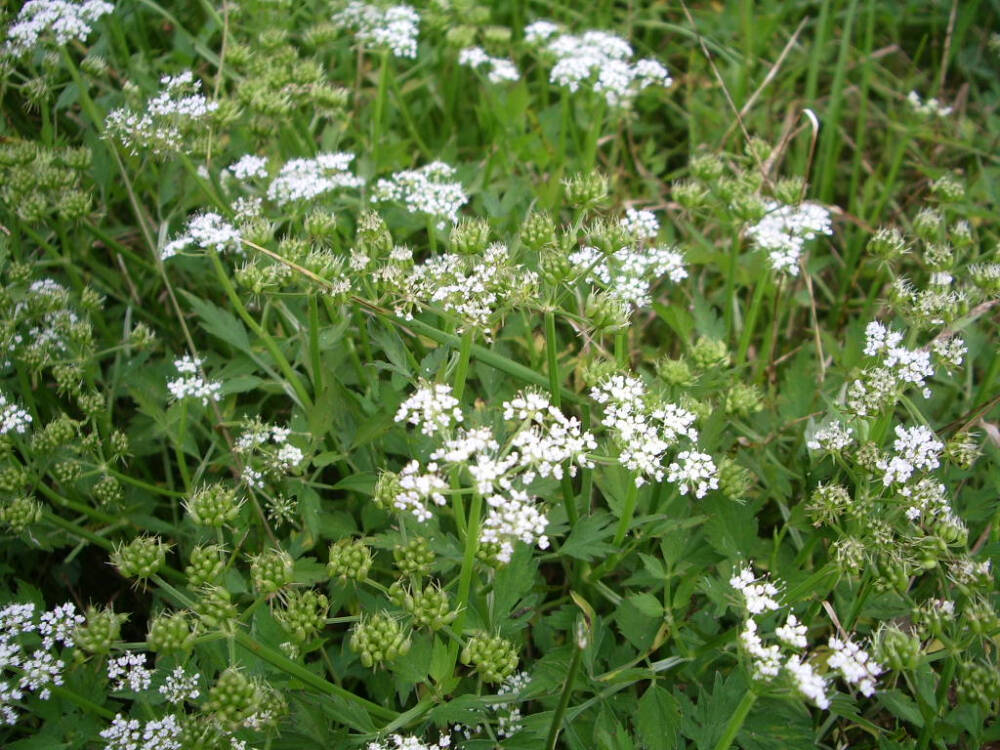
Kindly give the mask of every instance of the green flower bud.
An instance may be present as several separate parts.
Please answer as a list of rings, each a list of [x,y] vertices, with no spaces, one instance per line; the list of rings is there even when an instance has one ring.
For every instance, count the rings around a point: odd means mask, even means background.
[[[603,201],[608,196],[609,184],[607,178],[595,170],[587,173],[577,173],[563,180],[564,191],[567,202],[576,209],[584,210],[594,207]]]
[[[974,242],[971,225],[967,220],[959,220],[950,228],[948,233],[949,239],[954,246],[961,249],[965,249],[971,246]]]
[[[155,333],[144,323],[140,322],[135,325],[129,334],[129,346],[141,351],[149,348],[155,343],[156,339]]]
[[[556,238],[556,226],[550,214],[544,211],[531,210],[528,214],[522,225],[520,234],[521,242],[530,249],[538,251],[543,247],[554,243]]]
[[[488,221],[481,218],[462,217],[457,225],[452,229],[449,240],[454,252],[467,255],[479,254],[489,245],[490,227]]]
[[[671,187],[671,194],[674,200],[681,206],[689,211],[692,211],[706,205],[709,195],[708,191],[700,184],[692,180],[684,180],[674,183]]]
[[[996,665],[986,665],[972,662],[968,662],[961,665],[958,671],[958,678],[956,687],[957,697],[961,703],[969,702],[977,704],[985,711],[989,713],[995,703],[1000,697],[1000,672]]]
[[[289,554],[283,550],[276,548],[271,548],[251,558],[251,574],[254,586],[258,592],[265,594],[273,594],[293,581],[293,560]]]
[[[692,371],[685,358],[682,357],[677,359],[666,357],[659,359],[656,363],[657,374],[669,385],[683,388],[687,388],[695,383],[697,379],[696,375]]]
[[[310,98],[314,108],[330,113],[337,112],[344,109],[350,100],[350,91],[343,87],[333,85],[327,82],[320,82],[312,86],[310,90]]]
[[[384,470],[379,473],[373,495],[373,501],[377,507],[388,512],[393,512],[396,510],[395,505],[396,498],[401,489],[397,473]]]
[[[898,229],[882,227],[878,229],[870,239],[866,248],[869,253],[885,261],[893,261],[907,252],[907,243],[902,233]]]
[[[107,654],[115,643],[120,640],[120,633],[121,625],[128,619],[129,615],[125,613],[116,613],[110,608],[97,609],[91,605],[86,611],[86,623],[76,628],[74,634],[74,641],[76,645],[91,654]]]
[[[201,589],[199,597],[195,603],[194,610],[207,629],[213,631],[219,631],[229,634],[234,632],[237,625],[238,613],[231,600],[231,596],[227,590],[218,586],[206,586]]]
[[[445,37],[446,43],[450,46],[461,49],[471,46],[475,43],[477,32],[476,28],[468,25],[457,25],[449,28],[446,32]]]
[[[218,483],[214,483],[202,487],[186,502],[184,506],[192,521],[198,525],[219,528],[236,519],[243,504],[243,499],[238,499],[236,490]]]
[[[814,526],[829,525],[835,524],[850,507],[853,501],[849,491],[843,486],[836,484],[821,484],[814,490],[806,507]]]
[[[126,544],[118,545],[111,554],[111,561],[123,576],[129,578],[135,578],[143,581],[156,574],[165,564],[166,551],[170,548],[157,536],[141,536]]]
[[[306,30],[303,37],[303,41],[310,47],[314,49],[327,46],[335,41],[341,35],[341,29],[337,26],[331,23],[319,23]]]
[[[62,414],[46,424],[42,430],[36,431],[32,437],[32,450],[41,453],[46,453],[73,441],[77,438],[80,423],[64,414]]]
[[[713,182],[721,176],[725,168],[723,162],[717,155],[703,152],[698,154],[693,157],[690,163],[691,174],[700,181],[708,183]]]
[[[516,670],[518,662],[518,658],[516,650],[510,642],[498,635],[492,636],[482,633],[474,636],[469,640],[462,652],[461,657],[463,663],[472,666],[485,682],[494,684],[502,682]]]
[[[933,271],[937,271],[949,269],[953,266],[955,258],[953,248],[946,243],[931,242],[926,244],[924,251],[924,260],[928,267]]]
[[[29,483],[29,475],[26,469],[19,465],[11,464],[0,469],[0,491],[9,492],[13,493],[22,489]]]
[[[719,462],[718,467],[719,489],[729,499],[735,501],[744,501],[747,497],[754,484],[754,478],[751,472],[731,458],[723,457]]]
[[[731,359],[725,342],[703,336],[697,340],[690,353],[691,360],[696,370],[704,372],[722,369],[730,365]]]
[[[332,212],[318,209],[310,212],[305,218],[304,225],[306,232],[313,238],[319,241],[327,241],[335,237],[337,230],[336,217]]]
[[[396,568],[402,575],[417,578],[428,575],[435,561],[435,555],[431,550],[427,540],[421,536],[405,544],[397,545],[392,549]]]
[[[955,620],[955,610],[954,603],[948,600],[933,599],[924,602],[920,607],[914,610],[912,614],[914,621],[925,638],[931,635],[940,638],[945,632],[946,626]]]
[[[629,322],[629,310],[627,305],[619,298],[607,293],[598,291],[592,291],[588,295],[585,305],[584,314],[595,331],[615,331],[625,328]]]
[[[104,409],[105,404],[103,395],[97,391],[92,391],[81,393],[77,396],[77,402],[80,409],[89,417],[94,417],[101,413]]]
[[[114,430],[111,435],[109,441],[109,445],[110,451],[114,460],[124,460],[129,454],[129,440],[126,434],[120,430]]]
[[[293,589],[284,596],[284,606],[274,610],[274,618],[291,636],[296,643],[302,644],[314,638],[316,634],[324,629],[329,608],[329,602],[326,596],[311,589]]]
[[[107,62],[99,55],[89,54],[80,61],[80,69],[92,77],[98,78],[106,75],[109,69]]]
[[[886,664],[892,669],[897,671],[912,670],[916,669],[919,663],[921,654],[921,644],[919,639],[909,634],[905,633],[895,626],[890,626],[882,630],[877,638],[875,650],[876,657],[879,662]]]
[[[969,470],[981,454],[981,450],[976,436],[968,432],[964,432],[954,436],[945,446],[945,455],[953,464],[962,469]]]
[[[357,234],[358,240],[366,254],[374,258],[388,255],[393,250],[393,239],[387,225],[382,217],[374,211],[369,210],[363,213],[358,221]]]
[[[329,546],[329,561],[327,567],[328,575],[332,578],[350,579],[360,581],[366,578],[373,563],[373,557],[371,549],[360,540],[342,539]]]
[[[405,632],[399,622],[387,613],[383,612],[369,617],[363,616],[353,629],[349,644],[351,649],[359,655],[361,663],[368,668],[377,667],[407,653],[410,647],[409,635]]]
[[[758,137],[751,137],[745,147],[745,153],[759,163],[765,162],[771,154],[773,149],[770,143]]]
[[[423,589],[417,588],[405,592],[402,603],[403,608],[410,613],[417,626],[427,628],[433,631],[438,630],[454,621],[457,616],[458,612],[450,609],[449,601],[446,593],[436,584],[428,583]]]
[[[78,221],[89,215],[92,209],[92,198],[90,194],[77,190],[69,190],[60,195],[56,208],[59,217],[65,221],[70,222]]]
[[[735,383],[726,394],[725,403],[726,413],[747,417],[763,408],[763,395],[758,387],[751,384]]]
[[[794,176],[780,179],[775,186],[774,194],[778,201],[787,205],[796,205],[801,201],[802,197],[805,193],[805,180],[799,176]]]
[[[931,191],[941,202],[956,202],[962,199],[965,195],[965,186],[953,174],[945,174],[932,182],[930,186]]]
[[[187,613],[182,611],[168,613],[162,613],[153,618],[149,626],[147,637],[147,641],[151,650],[158,652],[169,652],[174,651],[189,652],[193,646],[196,636]]]
[[[35,498],[22,495],[4,501],[0,508],[0,522],[4,523],[13,533],[18,534],[24,532],[29,525],[36,523],[41,519],[43,507]]]
[[[926,242],[933,242],[939,238],[943,229],[943,216],[938,210],[931,208],[923,208],[917,215],[914,220],[913,225],[914,231],[918,237]]]
[[[729,200],[729,210],[740,220],[747,223],[755,223],[761,220],[767,212],[767,205],[763,199],[757,194],[748,192],[738,192]]]
[[[95,484],[92,491],[95,498],[102,506],[118,506],[123,498],[124,492],[118,480],[111,476],[105,476]]]
[[[241,670],[231,666],[222,673],[210,691],[204,708],[205,712],[211,714],[214,720],[222,726],[231,730],[239,728],[245,720],[257,711],[260,702],[259,687]]]
[[[1000,619],[988,601],[984,599],[977,599],[966,605],[963,614],[970,630],[977,635],[984,637],[990,637],[1000,629]]]
[[[486,26],[483,31],[484,41],[488,44],[499,46],[503,46],[509,43],[511,38],[511,28],[504,26]]]
[[[195,588],[213,583],[220,577],[224,568],[223,550],[217,545],[195,546],[190,553],[189,562],[184,571],[190,587]]]

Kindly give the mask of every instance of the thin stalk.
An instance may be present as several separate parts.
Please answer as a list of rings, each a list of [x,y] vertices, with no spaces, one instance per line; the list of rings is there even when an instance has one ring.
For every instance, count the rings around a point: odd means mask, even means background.
[[[749,689],[744,695],[727,724],[724,733],[715,746],[715,750],[727,750],[731,747],[749,712],[753,706],[757,698],[756,694]]]
[[[466,527],[464,555],[460,572],[459,586],[456,604],[458,615],[453,629],[458,636],[462,634],[466,618],[478,543],[482,497],[479,493],[474,493],[471,499]],[[452,661],[457,664],[459,653],[459,642],[453,642],[450,648]]]
[[[634,481],[630,481],[624,504],[622,513],[613,541],[613,545],[617,547],[621,544],[625,537],[632,520],[636,507],[638,495],[638,487]]]
[[[760,310],[762,306],[768,285],[770,270],[765,263],[761,276],[754,290],[750,308],[744,322],[736,358],[736,365],[740,366],[744,363]]]
[[[275,341],[257,322],[249,313],[239,297],[222,264],[217,251],[210,249],[210,256],[216,274],[234,309],[247,326],[258,336],[273,358],[279,368],[294,391],[301,407],[307,412],[312,411],[312,402],[306,389]]]
[[[318,399],[323,390],[323,381],[322,362],[319,341],[319,316],[317,296],[311,293],[308,297],[309,311],[309,342],[314,398]]]
[[[380,55],[380,66],[378,83],[372,121],[372,143],[375,148],[375,153],[378,153],[378,146],[381,140],[382,124],[388,88],[389,64],[389,51],[383,51]]]
[[[546,310],[544,317],[547,367],[549,380],[549,388],[553,405],[557,408],[561,408],[561,380],[558,365],[558,343],[556,335],[554,310]],[[568,472],[564,471],[561,484],[563,499],[568,519],[572,528],[575,524],[578,518],[575,495]]]
[[[546,750],[555,750],[558,737],[562,727],[578,669],[581,661],[582,649],[575,647],[565,679],[559,702],[551,722],[548,737],[546,741]]]

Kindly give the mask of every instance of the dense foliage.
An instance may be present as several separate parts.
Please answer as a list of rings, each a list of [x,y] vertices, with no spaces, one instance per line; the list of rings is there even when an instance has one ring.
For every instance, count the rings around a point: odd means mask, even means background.
[[[12,749],[469,748],[981,748],[1000,741],[996,554],[1000,551],[997,200],[998,8],[987,2],[616,3],[566,4],[433,0],[410,7],[349,2],[32,0],[2,6],[0,195],[0,744]]]

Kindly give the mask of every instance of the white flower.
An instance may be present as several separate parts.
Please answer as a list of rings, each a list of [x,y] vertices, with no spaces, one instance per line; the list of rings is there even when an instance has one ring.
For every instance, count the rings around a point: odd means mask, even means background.
[[[719,485],[716,467],[711,457],[707,454],[686,450],[677,454],[677,461],[671,463],[668,468],[667,481],[674,484],[679,484],[679,491],[682,496],[691,492],[699,499],[703,498],[709,490],[717,489]]]
[[[768,213],[757,223],[747,228],[747,235],[755,246],[767,252],[772,267],[776,272],[789,274],[795,277],[798,273],[798,261],[806,241],[811,240],[820,234],[827,235],[833,234],[829,210],[817,204],[803,203],[797,206],[770,202],[767,206]]]
[[[844,426],[837,422],[830,422],[815,431],[811,439],[806,444],[808,449],[814,451],[821,451],[829,453],[839,453],[848,447],[853,443],[852,428]]]
[[[174,400],[183,400],[189,398],[200,399],[203,405],[207,405],[209,401],[220,401],[222,383],[218,381],[210,381],[203,378],[199,373],[203,360],[193,358],[189,355],[186,355],[173,363],[175,367],[183,376],[167,382],[167,388]]]
[[[944,447],[943,443],[936,438],[932,430],[922,425],[907,429],[897,424],[895,431],[897,438],[894,442],[894,456],[877,462],[876,466],[884,472],[882,480],[885,487],[905,483],[916,470],[926,471],[938,468],[940,454]]]
[[[750,617],[745,623],[744,628],[740,635],[740,642],[753,661],[753,675],[755,679],[770,680],[779,673],[781,665],[781,649],[776,645],[765,646],[758,633],[757,623]]]
[[[77,626],[81,625],[85,622],[85,618],[77,612],[75,605],[70,601],[54,608],[53,610],[43,613],[40,619],[38,631],[43,637],[43,646],[47,649],[52,649],[57,642],[69,647],[74,646],[73,632]]]
[[[29,427],[32,421],[31,415],[24,409],[12,403],[8,403],[7,397],[0,392],[0,436],[7,435],[12,433],[19,434],[24,434]]]
[[[160,156],[182,149],[185,144],[184,134],[200,124],[218,109],[218,102],[210,101],[201,91],[201,82],[195,80],[191,72],[187,71],[176,76],[164,76],[161,80],[162,91],[148,101],[144,111],[140,113],[123,108],[114,110],[108,114],[105,123],[107,131],[135,154],[143,149]]]
[[[809,662],[805,661],[798,654],[791,654],[785,664],[785,669],[792,677],[799,691],[808,699],[812,701],[821,709],[828,709],[831,704],[826,692],[826,680],[816,672]]]
[[[742,594],[747,611],[753,614],[760,614],[767,611],[776,611],[780,606],[776,598],[779,594],[778,588],[771,582],[766,580],[758,581],[754,575],[751,566],[746,566],[730,579],[729,584]]]
[[[621,226],[631,235],[641,240],[655,239],[659,231],[659,223],[654,213],[648,210],[636,210],[629,207],[626,211],[626,216],[621,219]]]
[[[216,213],[208,212],[193,216],[188,221],[186,232],[165,245],[160,254],[161,260],[167,260],[191,245],[204,249],[214,249],[218,252],[233,251],[239,255],[243,254],[240,234],[235,228]]]
[[[230,173],[236,178],[240,180],[246,180],[253,177],[262,178],[267,176],[267,160],[257,155],[247,154],[242,157],[234,163],[228,168]]]
[[[385,8],[356,1],[352,1],[342,10],[333,16],[334,23],[353,29],[357,38],[365,47],[389,49],[395,57],[415,58],[417,54],[417,40],[420,15],[409,5],[396,5]]]
[[[345,188],[357,188],[365,183],[362,179],[348,172],[350,165],[354,158],[353,154],[342,152],[322,153],[311,159],[302,158],[290,160],[282,166],[279,173],[269,185],[267,193],[269,199],[282,206],[293,201],[309,200],[332,191]]]
[[[907,95],[907,100],[912,109],[918,114],[925,117],[934,117],[945,118],[953,112],[953,108],[949,106],[943,106],[939,100],[935,98],[930,98],[925,103],[914,89]]]
[[[458,211],[468,200],[461,183],[449,180],[455,175],[456,169],[438,160],[418,169],[401,171],[393,174],[391,178],[378,180],[373,191],[373,198],[379,202],[401,202],[410,213],[423,213],[438,220],[437,227],[442,230],[446,225],[445,220],[454,225],[458,220]]]
[[[554,23],[544,20],[540,20],[532,23],[524,28],[525,41],[529,44],[535,44],[545,41],[558,32],[558,26]]]
[[[45,650],[38,649],[20,665],[22,673],[19,685],[22,690],[29,690],[36,693],[40,699],[47,700],[51,694],[50,685],[63,685],[62,669],[66,666],[64,662]]]
[[[85,41],[91,32],[93,25],[98,19],[114,11],[114,5],[102,0],[84,0],[77,2],[70,0],[29,0],[21,7],[16,19],[8,30],[4,53],[14,56],[20,56],[35,49],[43,35],[51,33],[58,45],[64,45],[71,41]]]
[[[35,632],[37,627],[34,621],[36,612],[35,605],[30,603],[12,603],[0,608],[0,642],[6,642],[23,634]]]
[[[194,701],[201,695],[198,686],[199,677],[197,673],[187,674],[182,666],[177,666],[164,680],[158,691],[169,703],[178,704],[188,701]]]
[[[834,637],[829,638],[829,647],[833,651],[828,660],[828,665],[831,669],[839,671],[846,682],[852,685],[856,685],[862,694],[869,698],[875,691],[875,683],[878,676],[883,670],[882,666],[872,660],[868,654],[848,638],[844,641]]]
[[[794,614],[789,614],[785,624],[776,628],[775,633],[780,640],[787,645],[792,647],[805,649],[809,644],[806,637],[807,631],[806,625],[799,622]]]
[[[422,472],[418,461],[413,460],[400,471],[398,478],[400,489],[393,502],[397,510],[413,513],[418,521],[425,522],[431,519],[432,514],[427,504],[428,499],[438,506],[444,506],[447,502],[443,492],[449,488],[448,482],[438,472],[438,466],[435,462],[427,465],[427,472]]]
[[[681,253],[672,247],[656,247],[640,250],[624,247],[607,257],[595,248],[586,246],[569,255],[569,261],[579,272],[585,273],[588,283],[602,285],[609,295],[627,304],[643,307],[651,305],[651,289],[656,282],[665,277],[675,284],[688,276]]]
[[[149,689],[151,684],[152,672],[145,666],[146,660],[145,654],[131,651],[126,651],[122,656],[109,659],[107,667],[108,678],[113,681],[112,690],[116,692],[127,690],[134,692],[141,692]]]
[[[488,514],[482,525],[480,536],[480,544],[499,544],[500,548],[495,557],[503,563],[509,562],[513,553],[513,542],[518,541],[528,544],[537,544],[540,549],[548,549],[549,541],[544,533],[547,526],[547,518],[527,493],[512,489],[506,494],[495,494],[486,498],[489,508]]]
[[[401,404],[395,416],[395,421],[408,423],[420,427],[422,432],[427,435],[433,435],[440,431],[450,429],[454,424],[462,421],[463,417],[458,400],[453,397],[451,386],[446,384],[432,384],[428,383],[418,388],[414,394]]]
[[[487,79],[492,83],[515,82],[520,78],[519,72],[513,62],[502,58],[495,58],[488,55],[480,47],[472,46],[461,50],[458,57],[458,64],[476,69],[486,66]]]

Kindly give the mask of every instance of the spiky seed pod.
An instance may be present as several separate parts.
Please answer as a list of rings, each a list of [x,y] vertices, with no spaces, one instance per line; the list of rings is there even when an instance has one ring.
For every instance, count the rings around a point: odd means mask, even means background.
[[[166,553],[170,547],[157,536],[140,536],[127,544],[119,545],[111,554],[112,563],[124,577],[133,578],[144,581],[159,572],[165,563]]]
[[[80,648],[92,654],[107,654],[115,643],[120,640],[120,633],[121,625],[128,619],[129,615],[125,613],[116,613],[110,608],[98,609],[90,605],[86,613],[86,624],[77,627],[74,633],[74,642]]]
[[[265,594],[273,594],[293,581],[293,559],[286,551],[275,548],[271,548],[252,558],[251,563],[251,574],[254,585],[258,592]]]
[[[403,545],[396,545],[393,550],[393,555],[396,568],[402,575],[417,578],[427,575],[430,571],[435,560],[435,556],[425,538],[418,537]]]
[[[189,586],[195,588],[214,583],[222,573],[224,567],[223,550],[217,545],[194,546],[190,554],[188,564],[183,571],[187,577]]]
[[[20,495],[5,501],[0,507],[0,522],[4,523],[14,534],[20,534],[30,525],[39,521],[42,517],[43,505],[33,497],[25,495]]]
[[[274,615],[275,619],[291,636],[297,644],[302,644],[313,638],[316,634],[324,629],[329,608],[329,602],[328,598],[312,589],[294,589],[285,594],[283,607],[275,608]]]
[[[227,634],[234,632],[238,613],[231,600],[231,596],[227,590],[218,586],[206,586],[201,591],[194,608],[201,621],[208,630],[219,631]]]
[[[199,488],[192,497],[186,502],[184,506],[192,521],[199,525],[215,528],[219,528],[232,521],[238,516],[243,500],[238,498],[236,489],[215,483]]]
[[[360,540],[342,539],[329,546],[329,561],[327,567],[328,575],[332,578],[350,579],[360,581],[366,578],[374,560],[371,549]]]
[[[387,613],[382,612],[372,616],[364,617],[355,625],[349,643],[351,649],[359,654],[361,663],[366,667],[371,668],[379,666],[407,653],[410,647],[410,637],[397,620]]]
[[[189,652],[194,644],[196,633],[192,626],[188,613],[181,611],[169,613],[162,613],[153,618],[149,626],[147,637],[147,641],[151,649],[158,652],[169,652],[174,651]]]
[[[222,726],[231,729],[239,728],[246,719],[256,712],[260,703],[259,689],[255,682],[241,670],[231,666],[221,673],[215,684],[211,689],[204,710],[211,715]]]

